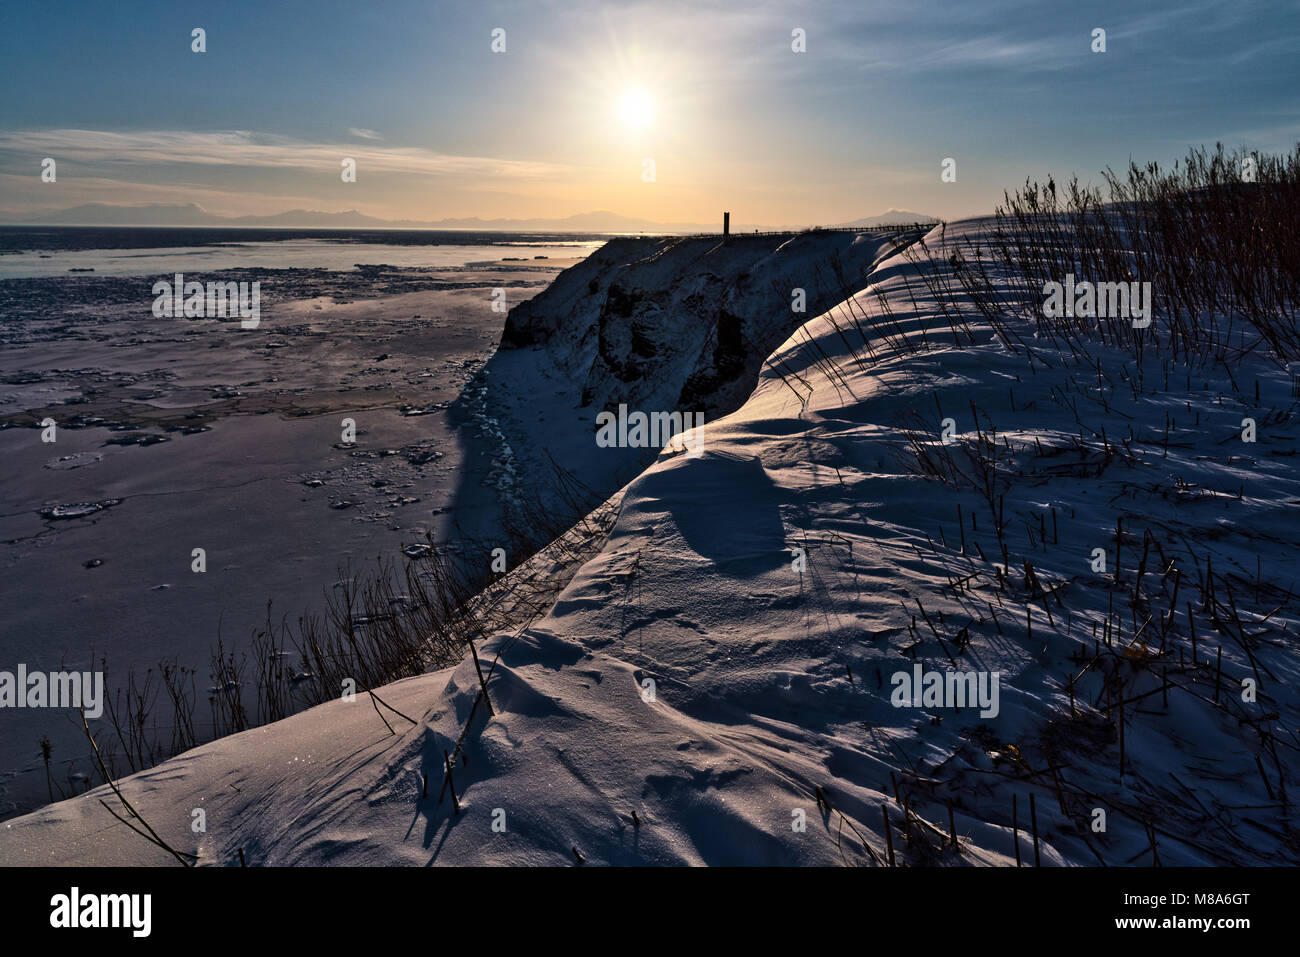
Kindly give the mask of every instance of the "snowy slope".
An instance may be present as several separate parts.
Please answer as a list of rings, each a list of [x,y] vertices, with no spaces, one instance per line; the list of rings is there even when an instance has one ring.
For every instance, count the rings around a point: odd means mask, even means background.
[[[1080,368],[1011,353],[971,313],[972,344],[955,336],[906,256],[885,261],[852,305],[816,317],[776,350],[741,409],[707,426],[700,456],[669,449],[617,496],[621,510],[607,540],[534,625],[482,648],[494,714],[475,704],[479,687],[473,661],[378,690],[383,699],[417,723],[393,717],[392,735],[364,695],[205,746],[122,782],[125,794],[162,837],[210,864],[233,864],[241,848],[251,864],[882,863],[889,855],[882,814],[899,864],[1013,863],[1126,864],[1296,863],[1300,853],[1290,822],[1297,701],[1296,619],[1289,600],[1300,488],[1291,459],[1300,436],[1287,374],[1262,360],[1233,372],[1260,383],[1260,403],[1239,404],[1221,368],[1176,373],[1164,389],[1131,390],[1134,356],[1097,350],[1096,386],[1079,387]],[[0,831],[0,863],[168,863],[171,859],[114,820],[97,801],[116,801],[105,788],[6,823]],[[999,714],[982,718],[974,708],[894,707],[891,676],[922,668],[999,674]],[[940,419],[957,420],[957,450],[999,449],[992,496],[918,472],[918,453],[941,462]],[[880,317],[888,306],[888,333],[858,362],[845,317]],[[1089,567],[1095,547],[1125,570],[1120,585]],[[459,815],[442,788],[444,749],[454,756]],[[1256,445],[1235,440],[1244,414],[1263,422]],[[1194,580],[1218,575],[1220,594],[1204,608]],[[949,240],[988,230],[979,219],[948,227]],[[1125,595],[1141,569],[1146,597],[1131,608]],[[191,810],[207,810],[207,833],[191,833]],[[1258,700],[1242,701],[1241,681],[1256,679]],[[945,848],[952,814],[960,849]]]

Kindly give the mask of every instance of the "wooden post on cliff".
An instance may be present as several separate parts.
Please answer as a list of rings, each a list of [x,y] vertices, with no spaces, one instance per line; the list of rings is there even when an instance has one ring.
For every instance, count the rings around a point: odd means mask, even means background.
[[[730,212],[724,212],[723,225],[723,237],[725,241],[729,236],[729,224]]]

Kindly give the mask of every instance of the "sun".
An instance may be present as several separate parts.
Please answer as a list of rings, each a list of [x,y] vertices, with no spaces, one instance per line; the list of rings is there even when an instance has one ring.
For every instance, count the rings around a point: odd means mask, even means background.
[[[618,102],[617,114],[623,126],[629,130],[638,131],[648,128],[654,122],[655,110],[654,101],[645,89],[637,87],[625,90]]]

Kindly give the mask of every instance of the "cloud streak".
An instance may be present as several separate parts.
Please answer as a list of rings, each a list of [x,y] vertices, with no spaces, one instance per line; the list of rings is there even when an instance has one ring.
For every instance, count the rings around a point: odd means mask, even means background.
[[[578,168],[546,162],[452,155],[414,147],[387,147],[356,143],[338,144],[305,142],[277,135],[243,131],[194,132],[170,130],[127,132],[80,129],[57,130],[0,132],[0,151],[73,160],[86,163],[158,167],[169,165],[225,166],[256,169],[338,170],[344,156],[355,159],[361,173],[394,173],[433,176],[464,176],[523,181],[573,176]],[[374,131],[353,131],[355,135],[370,133]]]

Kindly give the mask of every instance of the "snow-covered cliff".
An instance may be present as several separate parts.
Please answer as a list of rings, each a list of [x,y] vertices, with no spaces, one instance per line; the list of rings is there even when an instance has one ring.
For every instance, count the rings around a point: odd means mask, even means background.
[[[581,405],[607,409],[623,402],[631,407],[700,410],[712,417],[720,410],[730,411],[747,397],[763,359],[805,320],[828,309],[862,287],[870,270],[896,247],[918,237],[921,231],[820,231],[795,234],[694,238],[631,238],[614,240],[558,277],[543,293],[510,311],[501,343],[503,349],[541,346],[556,365],[581,391]]]
[[[480,441],[467,458],[475,465],[463,471],[455,510],[460,528],[476,537],[491,538],[500,522],[494,510],[525,497],[547,498],[554,461],[601,496],[612,494],[656,458],[658,447],[639,445],[597,449],[597,416],[623,407],[631,414],[688,413],[710,421],[739,407],[751,393],[765,358],[810,317],[829,309],[865,285],[868,274],[884,258],[920,238],[922,228],[876,229],[858,231],[826,230],[795,234],[718,237],[627,238],[614,240],[563,273],[539,295],[510,309],[499,348],[456,407]],[[482,485],[490,488],[496,501],[488,503]]]

